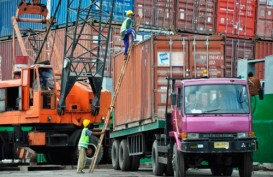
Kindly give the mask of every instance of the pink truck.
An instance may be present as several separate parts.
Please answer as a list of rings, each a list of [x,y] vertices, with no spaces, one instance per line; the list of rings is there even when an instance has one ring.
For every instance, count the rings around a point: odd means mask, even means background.
[[[168,79],[172,82],[171,101],[171,113],[166,113],[166,120],[165,135],[158,135],[156,140],[153,145],[153,171],[155,175],[162,175],[165,166],[165,173],[169,167],[169,171],[173,170],[174,176],[180,177],[184,177],[188,168],[210,168],[213,175],[220,176],[220,175],[231,176],[234,168],[238,168],[240,177],[251,177],[253,159],[252,154],[257,148],[257,141],[252,128],[252,118],[247,83],[245,80],[234,78],[212,78],[208,79],[192,79],[182,80]],[[164,157],[167,164],[163,166]],[[169,153],[164,154],[164,150]]]
[[[153,173],[158,176],[170,176],[185,177],[187,168],[210,168],[213,175],[220,175],[231,176],[234,168],[239,168],[241,177],[250,177],[252,169],[252,154],[257,148],[257,141],[252,129],[252,118],[247,83],[244,79],[230,78],[224,78],[226,73],[231,73],[224,58],[224,42],[220,36],[154,36],[134,46],[130,60],[115,105],[115,114],[113,124],[113,131],[109,134],[113,142],[111,147],[112,163],[113,168],[117,170],[128,171],[138,170],[141,158],[152,158]],[[113,81],[115,87],[118,83],[124,61],[124,57],[122,53],[114,58],[113,69]],[[204,77],[202,71],[207,68],[207,73],[210,78],[190,79]],[[189,78],[187,79],[166,79],[167,78]]]

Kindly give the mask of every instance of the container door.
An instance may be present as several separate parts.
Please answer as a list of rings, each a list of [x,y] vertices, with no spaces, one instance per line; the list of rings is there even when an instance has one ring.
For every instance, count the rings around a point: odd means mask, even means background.
[[[207,36],[206,39],[202,39],[195,38],[191,41],[190,42],[190,54],[189,58],[190,64],[190,68],[188,69],[190,72],[190,77],[193,78],[199,78],[203,76],[203,70],[208,70],[208,76],[211,77],[224,77],[224,71],[223,73],[224,67],[224,41],[217,39],[219,40],[212,40],[214,39]]]

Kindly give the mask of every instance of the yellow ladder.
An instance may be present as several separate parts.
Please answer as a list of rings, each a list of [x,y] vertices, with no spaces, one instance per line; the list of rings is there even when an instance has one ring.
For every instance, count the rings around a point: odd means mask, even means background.
[[[109,111],[108,111],[104,124],[102,131],[106,131],[109,121],[111,115],[114,108],[114,105],[122,82],[125,74],[126,69],[128,65],[129,61],[131,57],[131,52],[134,45],[133,41],[132,43],[131,41],[129,48],[128,54],[125,59],[124,57],[125,62],[124,63],[120,74],[119,79],[115,88],[114,95],[111,102]],[[100,137],[99,142],[98,140],[97,148],[94,155],[92,162],[90,165],[89,170],[89,174],[90,172],[92,173],[94,172],[94,168],[96,163],[98,154],[101,147],[104,136],[104,134],[101,134]],[[138,22],[136,26],[136,30],[137,32],[140,24],[140,21],[142,16],[140,16],[140,20]]]

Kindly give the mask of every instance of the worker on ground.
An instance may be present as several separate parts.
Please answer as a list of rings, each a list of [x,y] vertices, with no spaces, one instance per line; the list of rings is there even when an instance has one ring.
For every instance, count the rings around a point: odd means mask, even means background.
[[[94,132],[88,129],[89,126],[93,124],[90,124],[90,120],[86,119],[83,121],[83,125],[84,127],[82,131],[80,139],[78,144],[79,154],[78,162],[77,167],[77,173],[84,173],[83,170],[85,166],[86,162],[86,152],[88,148],[90,137],[92,135],[100,135],[105,133],[105,131],[99,132]]]
[[[249,72],[248,75],[248,81],[249,91],[251,96],[254,96],[259,94],[259,89],[261,88],[261,84],[259,78],[255,77],[252,72]]]
[[[135,42],[136,42],[136,30],[134,26],[133,25],[133,19],[134,15],[133,11],[130,10],[126,11],[126,13],[127,18],[123,21],[120,31],[121,40],[122,39],[123,39],[125,48],[124,51],[124,55],[127,56],[128,52],[129,44],[129,40],[130,34],[132,37],[132,41]]]

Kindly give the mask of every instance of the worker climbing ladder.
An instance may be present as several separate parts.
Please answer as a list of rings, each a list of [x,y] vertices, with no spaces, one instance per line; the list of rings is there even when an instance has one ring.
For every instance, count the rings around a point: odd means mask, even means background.
[[[131,42],[129,48],[128,55],[124,58],[125,62],[124,63],[120,74],[119,79],[116,86],[114,91],[114,95],[111,102],[109,111],[108,112],[105,120],[104,125],[102,129],[102,131],[105,131],[107,129],[110,117],[114,108],[115,102],[124,77],[129,61],[131,57],[131,52],[134,45],[134,42]],[[92,162],[89,168],[89,172],[93,173],[94,169],[97,159],[102,143],[103,142],[104,134],[101,134],[97,146]],[[139,19],[137,24],[136,25],[136,31],[138,31],[140,24],[140,22],[142,18],[142,14],[139,14],[140,19]]]

